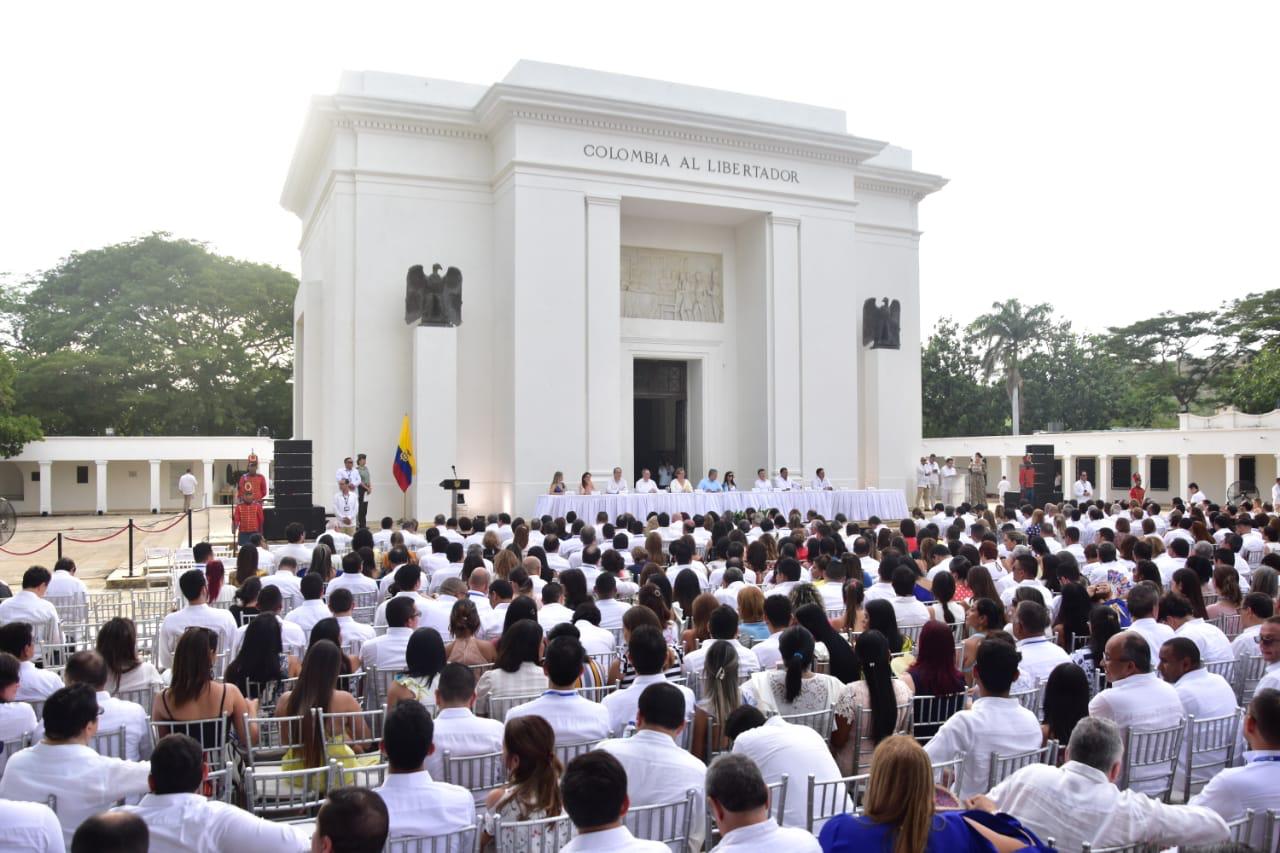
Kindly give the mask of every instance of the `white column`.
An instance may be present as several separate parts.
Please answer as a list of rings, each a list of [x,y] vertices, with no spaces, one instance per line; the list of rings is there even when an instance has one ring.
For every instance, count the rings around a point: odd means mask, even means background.
[[[1232,483],[1237,480],[1236,454],[1232,453],[1223,454],[1224,462],[1224,471],[1225,477],[1222,495],[1220,497],[1223,504],[1226,502],[1226,494]]]
[[[1187,491],[1190,480],[1190,455],[1185,453],[1178,455],[1179,467],[1179,481],[1178,490],[1174,491],[1174,495],[1181,494],[1185,497],[1187,496]]]
[[[455,400],[458,384],[457,327],[418,326],[413,328],[413,356],[411,382],[414,389],[431,389],[431,393],[415,393],[410,415],[415,459],[415,470],[411,508],[414,518],[431,518],[447,507],[449,516],[456,515],[456,507],[451,505],[451,493],[443,491],[437,484],[443,479],[452,477],[451,466],[456,463],[458,442],[458,415],[453,411],[441,409],[436,400]],[[326,494],[322,499],[327,505],[332,498]]]
[[[1109,466],[1110,462],[1110,455],[1102,454],[1098,456],[1097,475],[1098,483],[1095,483],[1095,494],[1098,500],[1108,500],[1109,490],[1110,470]]]
[[[52,484],[52,461],[39,461],[39,511],[42,516],[49,516],[52,512],[51,492]]]
[[[620,392],[623,366],[619,341],[621,336],[620,255],[620,197],[586,196],[586,302],[585,357],[587,397],[591,402],[589,416],[586,421],[586,466],[598,483],[611,477],[613,466],[629,467],[631,454],[624,461],[621,443],[624,406]],[[696,444],[690,435],[690,445]]]
[[[1073,485],[1077,477],[1077,473],[1074,469],[1074,457],[1070,454],[1064,454],[1062,458],[1062,490],[1064,501],[1072,498],[1074,494],[1073,489]]]
[[[213,506],[214,498],[214,491],[213,472],[214,460],[210,459],[203,459],[202,481],[204,497],[204,507],[208,508]]]
[[[103,460],[95,460],[96,472],[96,512],[100,515],[105,514],[107,510],[107,461]]]
[[[150,472],[150,508],[152,513],[158,513],[160,506],[160,476],[161,460],[155,459],[149,460]]]
[[[767,283],[769,308],[767,318],[768,359],[767,386],[769,405],[769,459],[767,463],[771,474],[781,467],[799,468],[801,464],[802,410],[799,378],[803,370],[800,340],[799,219],[780,216],[770,216],[770,269]]]
[[[1136,456],[1138,472],[1141,479],[1142,488],[1149,493],[1151,489],[1149,481],[1148,458],[1147,454],[1140,454]]]
[[[1002,454],[1000,457],[1000,468],[1002,478],[1009,479],[1012,484],[1012,478],[1011,473],[1013,469],[1010,464],[1010,457]],[[1003,495],[1000,495],[1001,500],[1003,500]]]

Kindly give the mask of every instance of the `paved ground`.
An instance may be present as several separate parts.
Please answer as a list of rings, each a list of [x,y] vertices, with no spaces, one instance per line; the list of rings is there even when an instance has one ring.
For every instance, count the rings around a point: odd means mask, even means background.
[[[124,529],[130,516],[109,514],[102,516],[79,515],[42,517],[26,516],[18,518],[17,532],[0,553],[0,578],[15,591],[19,588],[22,574],[30,565],[41,565],[51,569],[57,558],[57,546],[55,542],[28,556],[15,556],[8,552],[27,552],[39,548],[55,538],[60,530],[63,534],[63,555],[73,558],[77,564],[79,577],[92,589],[101,589],[105,578],[111,571],[128,565],[128,535],[126,531],[101,542],[74,542],[70,539],[99,539]],[[161,529],[149,531],[134,527],[134,565],[142,563],[146,547],[178,547],[187,545],[187,523],[175,515],[134,515],[135,524]],[[218,507],[211,510],[194,513],[192,521],[195,542],[213,536],[230,536],[230,508]],[[175,521],[179,522],[168,530],[162,530]]]

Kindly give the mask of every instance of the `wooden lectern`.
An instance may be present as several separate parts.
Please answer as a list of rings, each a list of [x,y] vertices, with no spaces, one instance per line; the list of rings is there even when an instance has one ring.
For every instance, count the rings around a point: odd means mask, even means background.
[[[456,516],[456,507],[465,500],[465,495],[460,501],[459,492],[470,489],[470,484],[469,479],[448,478],[440,481],[439,486],[443,489],[451,493],[451,499],[449,511],[446,515],[448,519]]]

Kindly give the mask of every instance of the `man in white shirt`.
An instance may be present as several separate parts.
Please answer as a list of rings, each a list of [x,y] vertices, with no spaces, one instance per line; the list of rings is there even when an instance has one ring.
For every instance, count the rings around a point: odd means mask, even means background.
[[[84,684],[59,689],[46,700],[43,719],[46,736],[39,742],[10,756],[0,781],[0,798],[46,803],[51,796],[56,798],[55,812],[63,829],[64,840],[69,844],[76,829],[86,818],[105,810],[116,800],[147,793],[149,764],[101,756],[87,745],[98,731],[99,708],[93,688]]]
[[[1007,754],[1040,748],[1043,738],[1037,716],[1008,694],[1018,675],[1019,653],[1005,641],[985,638],[978,648],[974,668],[974,676],[979,696],[970,709],[958,711],[947,720],[924,748],[934,763],[952,761],[962,751],[966,758],[958,783],[959,796],[963,799],[986,791],[992,753]]]
[[[1280,617],[1272,616],[1263,623],[1257,637],[1257,642],[1260,654],[1266,665],[1266,670],[1256,686],[1255,695],[1259,692],[1266,689],[1273,689],[1280,690]]]
[[[815,471],[812,487],[817,490],[828,491],[833,491],[835,486],[827,479],[824,468],[819,467]]]
[[[356,621],[352,615],[354,607],[354,599],[350,590],[345,588],[339,588],[328,593],[328,609],[332,616],[338,621],[341,637],[344,642],[353,641],[353,648],[362,647],[364,642],[371,640],[377,635],[373,626]]]
[[[646,468],[642,469],[640,478],[636,481],[634,491],[638,494],[655,494],[658,490],[658,485],[650,476],[650,470]]]
[[[706,785],[708,808],[722,837],[722,842],[713,849],[720,851],[755,851],[759,850],[794,851],[798,853],[817,853],[822,849],[813,835],[795,827],[780,827],[770,814],[770,793],[759,770],[748,757],[728,754],[718,757],[707,772]]]
[[[389,551],[391,536],[394,531],[393,529],[394,519],[390,516],[384,516],[380,521],[380,529],[373,532],[374,547],[383,552]]]
[[[362,573],[363,566],[361,556],[355,552],[350,552],[342,557],[342,573],[331,580],[327,586],[326,591],[330,595],[338,589],[349,589],[353,595],[377,594],[379,586],[378,582]]]
[[[654,681],[643,686],[634,684],[625,691],[640,693],[634,716],[636,731],[631,737],[616,737],[602,741],[597,748],[613,754],[626,770],[629,796],[633,807],[665,804],[681,798],[691,789],[696,792],[693,814],[704,815],[704,790],[705,764],[677,744],[682,732],[690,723],[685,709],[692,707],[686,689],[667,683],[659,673]],[[704,821],[694,820],[689,840],[690,853],[700,850],[704,832]],[[656,633],[651,626],[640,626]]]
[[[1191,805],[1211,809],[1227,821],[1238,820],[1250,808],[1260,815],[1269,810],[1280,810],[1280,691],[1266,689],[1258,692],[1249,703],[1243,726],[1244,738],[1249,748],[1244,754],[1244,765],[1219,771],[1207,784],[1202,791],[1190,800]],[[1275,839],[1265,839],[1262,834],[1264,822],[1259,821],[1250,837],[1244,840],[1259,850],[1271,849]]]
[[[756,655],[737,640],[739,622],[737,612],[732,608],[721,604],[712,614],[709,623],[711,637],[696,650],[685,655],[682,664],[683,673],[690,679],[700,677],[705,661],[706,654],[715,642],[728,642],[734,645],[739,657],[739,676],[746,676],[758,671],[761,667]]]
[[[930,619],[930,613],[923,603],[914,596],[916,575],[912,568],[901,563],[894,567],[891,584],[894,594],[889,600],[895,612],[897,622],[900,627],[913,626],[921,626]]]
[[[915,506],[919,508],[925,508],[929,507],[930,487],[932,467],[928,461],[927,457],[921,456],[916,471],[916,481]]]
[[[1129,630],[1143,636],[1146,640],[1153,656],[1157,655],[1163,644],[1174,637],[1174,629],[1156,619],[1161,591],[1153,582],[1145,581],[1134,586],[1128,594],[1126,601],[1132,620]]]
[[[66,686],[81,684],[93,688],[100,711],[97,723],[99,734],[109,734],[124,728],[124,750],[121,754],[114,744],[110,753],[114,757],[135,761],[147,760],[150,756],[153,745],[147,710],[137,703],[111,697],[105,688],[108,676],[106,665],[99,652],[86,650],[72,654],[67,660],[63,675]]]
[[[1243,658],[1260,655],[1257,639],[1260,633],[1261,625],[1274,614],[1275,602],[1268,594],[1257,592],[1252,592],[1245,596],[1240,611],[1240,633],[1232,642],[1232,649],[1239,667]]]
[[[262,586],[264,590],[269,587],[276,587],[280,592],[283,600],[290,609],[300,606],[303,600],[300,583],[300,579],[297,575],[297,564],[294,558],[290,556],[279,556],[276,572],[261,579]]]
[[[596,577],[594,588],[596,599],[596,605],[601,615],[600,627],[607,629],[621,628],[623,624],[623,617],[629,606],[616,600],[617,588],[617,582],[615,577],[607,572],[602,572]]]
[[[1093,494],[1093,487],[1088,478],[1087,472],[1081,471],[1078,478],[1073,487],[1073,493],[1078,503],[1092,500]]]
[[[418,594],[422,584],[422,575],[418,565],[406,564],[397,569],[394,576],[394,583],[398,590],[395,596],[381,603],[375,610],[373,622],[375,629],[388,624],[388,610],[390,603],[398,598],[408,598],[413,602],[423,622],[428,622],[431,611],[431,601]],[[445,629],[442,638],[448,633],[446,616]],[[423,627],[430,627],[424,623]]]
[[[349,536],[355,532],[355,522],[358,511],[358,501],[350,480],[339,480],[339,491],[335,494],[332,507],[336,529]]]
[[[753,485],[753,491],[762,492],[772,491],[773,487],[768,478],[766,469],[760,467],[757,471],[757,479]]]
[[[150,790],[137,805],[118,807],[112,811],[138,815],[148,826],[150,853],[221,853],[225,851],[279,851],[283,853],[301,853],[310,849],[310,833],[302,827],[266,820],[231,804],[209,799],[200,793],[209,775],[200,743],[181,733],[162,738],[151,757],[148,785]]]
[[[338,485],[346,481],[353,491],[362,484],[362,482],[359,471],[355,468],[353,459],[350,456],[344,459],[343,467],[338,469],[335,478]]]
[[[1031,588],[1038,593],[1045,607],[1051,607],[1053,598],[1052,593],[1037,579],[1038,566],[1037,559],[1030,553],[1021,553],[1011,558],[1012,573],[1001,594],[1001,599],[1006,608],[1012,606],[1018,588]]]
[[[779,646],[781,633],[791,624],[793,610],[788,596],[769,596],[765,598],[764,617],[770,636],[752,646],[751,650],[762,669],[768,670],[776,668],[781,662],[781,655]]]
[[[1177,691],[1172,685],[1160,680],[1152,668],[1151,652],[1145,639],[1134,632],[1125,631],[1111,637],[1106,643],[1102,666],[1112,686],[1099,692],[1089,703],[1089,715],[1111,720],[1121,728],[1139,731],[1168,727],[1183,719],[1182,703]],[[1144,793],[1157,794],[1163,791],[1162,770],[1159,766],[1148,770],[1136,769],[1130,783],[1131,787]]]
[[[77,566],[71,558],[59,558],[55,563],[53,572],[45,594],[48,598],[64,600],[70,600],[76,604],[82,605],[86,602],[88,591],[86,585],[76,577]]]
[[[385,801],[389,817],[389,838],[443,835],[476,826],[476,812],[472,793],[464,787],[435,780],[424,764],[436,747],[433,742],[434,726],[430,712],[420,702],[399,702],[385,717],[382,746],[388,765],[383,784],[374,791]],[[474,834],[464,840],[436,849],[443,853],[469,853],[475,846]]]
[[[173,653],[180,638],[187,629],[193,627],[207,628],[218,636],[218,651],[231,649],[237,629],[234,617],[226,610],[210,607],[208,603],[208,586],[204,573],[198,570],[189,570],[179,577],[180,590],[187,604],[184,608],[166,616],[160,627],[156,662],[159,668],[167,669],[172,665]]]
[[[64,641],[60,626],[59,614],[53,604],[45,600],[52,577],[48,570],[40,566],[33,566],[24,571],[21,591],[11,597],[0,602],[0,625],[16,622],[24,622],[32,625],[43,642],[60,643]]]
[[[1188,484],[1189,502],[1193,507],[1201,504],[1207,503],[1208,499],[1204,492],[1201,491],[1197,483],[1193,482]]]
[[[776,783],[785,775],[792,779],[806,779],[810,774],[821,780],[840,779],[840,773],[826,741],[812,728],[787,722],[780,715],[765,719],[759,709],[744,705],[732,712],[724,724],[725,732],[732,742],[732,757],[745,760],[759,773],[759,786]],[[745,841],[741,838],[730,838],[731,832],[719,820],[721,813],[716,805],[724,806],[727,795],[715,782],[715,768],[724,760],[723,756],[714,762],[707,775],[706,792],[723,836],[718,850],[736,846],[730,842]],[[804,797],[793,801],[789,796],[785,805],[783,824],[792,827],[803,827],[807,819],[808,808]],[[789,842],[776,850],[818,849],[794,846]],[[769,847],[742,845],[741,849],[765,850]],[[820,831],[823,821],[814,824],[814,833]],[[852,811],[847,796],[844,811]],[[748,782],[739,776],[739,785]]]
[[[1055,642],[1047,638],[1045,634],[1050,618],[1048,609],[1034,601],[1021,601],[1015,611],[1011,630],[1017,642],[1017,649],[1021,657],[1019,667],[1020,675],[1013,688],[1019,691],[1033,688],[1039,683],[1047,682],[1050,675],[1057,666],[1071,659],[1066,652]]]
[[[1199,648],[1187,638],[1174,637],[1160,648],[1158,670],[1164,681],[1174,685],[1186,716],[1200,721],[1236,714],[1237,706],[1234,689],[1226,679],[1201,667]],[[1221,762],[1224,767],[1227,756],[1225,749],[1199,753],[1198,764]],[[1204,784],[1220,767],[1197,769],[1193,776],[1193,783]],[[1185,781],[1186,763],[1181,759],[1173,790],[1180,791]],[[1202,734],[1196,746],[1198,750],[1206,746],[1207,736]]]
[[[633,802],[629,794],[630,781],[627,773],[618,759],[608,752],[594,750],[574,758],[566,767],[561,783],[565,812],[574,824],[576,836],[560,850],[568,853],[669,853],[669,848],[663,842],[635,838],[624,823],[624,818]]]
[[[405,651],[409,638],[418,626],[419,620],[419,613],[412,599],[407,597],[396,597],[389,602],[386,611],[387,628],[386,633],[364,643],[361,648],[360,656],[364,667],[375,667],[381,670],[402,670],[405,665]]]
[[[191,510],[194,496],[198,485],[197,478],[192,474],[192,469],[188,467],[183,475],[179,477],[177,485],[178,490],[183,497],[183,512],[185,513]]]
[[[1136,790],[1118,790],[1115,783],[1122,771],[1122,739],[1120,729],[1111,721],[1087,716],[1075,724],[1068,747],[1068,761],[1061,768],[1038,763],[1029,765],[1009,776],[984,797],[975,797],[969,806],[1016,815],[1019,821],[1043,839],[1053,838],[1059,850],[1079,850],[1084,843],[1109,848],[1144,842],[1162,847],[1175,844],[1209,844],[1227,839],[1227,828],[1223,819],[1207,808],[1165,804]]]
[[[949,506],[961,502],[956,493],[959,489],[960,475],[952,457],[947,457],[944,463],[939,470],[939,474],[941,482],[941,494],[937,501]],[[940,529],[945,531],[945,526]]]
[[[551,581],[544,586],[541,594],[542,606],[537,615],[537,620],[546,632],[556,625],[562,623],[572,623],[574,615],[573,611],[562,604],[563,588],[559,582]]]
[[[282,617],[283,603],[280,587],[264,587],[258,598],[258,610],[261,615],[271,615],[275,617],[280,630],[282,646],[286,652],[301,656],[308,646],[308,637],[297,624],[287,621]],[[232,660],[238,655],[250,623],[247,622],[236,630],[227,659]]]
[[[623,478],[623,473],[621,467],[615,467],[612,473],[612,477],[606,484],[605,493],[610,495],[625,494],[629,491],[626,482]]]
[[[610,735],[609,715],[603,705],[585,698],[575,691],[574,685],[582,674],[584,650],[579,640],[570,636],[560,636],[550,641],[546,647],[543,667],[550,686],[539,698],[513,708],[507,712],[506,721],[528,715],[542,716],[556,732],[556,745],[572,744],[600,740]]]
[[[54,692],[63,687],[61,679],[51,671],[36,667],[33,660],[36,651],[35,646],[34,630],[29,622],[10,622],[0,627],[0,652],[7,652],[19,660],[19,682],[15,697],[16,702],[42,701]]]
[[[305,529],[302,524],[295,522],[286,525],[285,531],[286,545],[276,548],[277,566],[277,573],[283,570],[283,558],[288,557],[293,558],[295,567],[300,564],[310,560],[312,548],[304,544]]]
[[[1221,629],[1201,618],[1194,618],[1190,602],[1178,592],[1168,592],[1162,598],[1160,604],[1160,619],[1174,629],[1175,635],[1191,639],[1200,648],[1201,660],[1206,663],[1210,663],[1234,660],[1234,655],[1230,642]]]
[[[628,686],[604,697],[602,704],[608,713],[611,736],[621,737],[629,724],[638,724],[637,716],[643,691],[651,685],[668,683],[663,672],[668,648],[661,631],[649,625],[641,625],[632,631],[627,649],[627,655],[636,673],[634,681]],[[696,700],[691,690],[683,685],[670,685],[684,698],[683,719],[691,722],[694,715]]]
[[[22,802],[11,800],[0,800],[0,826],[4,826],[4,841],[15,850],[33,853],[65,853],[66,848],[61,827],[54,812],[45,804]]]
[[[450,662],[441,671],[435,691],[435,701],[438,712],[434,722],[433,751],[427,756],[427,768],[434,779],[444,779],[443,754],[447,752],[458,758],[502,751],[504,726],[502,721],[474,716],[476,677],[467,666]]]
[[[316,573],[309,573],[301,579],[300,586],[303,598],[302,605],[290,611],[285,618],[288,622],[298,625],[305,636],[310,637],[311,630],[318,621],[332,616],[323,599],[324,589],[324,581],[322,576]]]

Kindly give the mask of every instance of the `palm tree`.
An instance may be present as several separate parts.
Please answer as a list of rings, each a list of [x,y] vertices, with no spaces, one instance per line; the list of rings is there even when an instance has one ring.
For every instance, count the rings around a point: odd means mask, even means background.
[[[993,311],[977,318],[969,325],[969,331],[984,342],[987,348],[982,360],[983,375],[989,380],[998,369],[1005,374],[1006,391],[1011,404],[1013,435],[1020,435],[1021,395],[1023,379],[1020,369],[1021,357],[1042,332],[1052,316],[1052,307],[1043,303],[1031,306],[1023,306],[1018,299],[1010,299],[1003,303],[997,302],[992,304]]]

